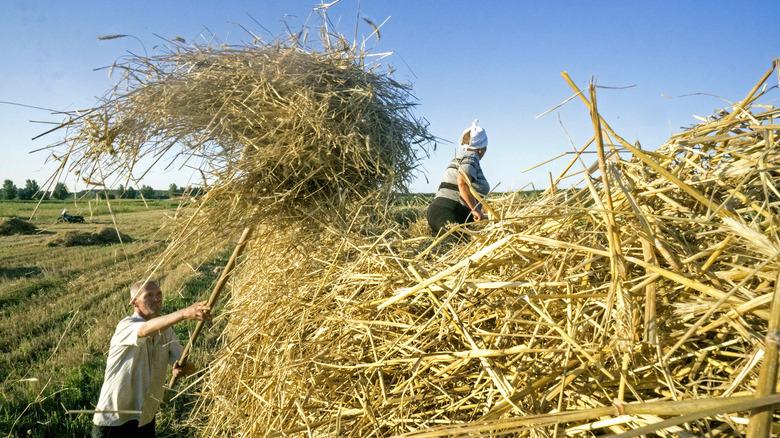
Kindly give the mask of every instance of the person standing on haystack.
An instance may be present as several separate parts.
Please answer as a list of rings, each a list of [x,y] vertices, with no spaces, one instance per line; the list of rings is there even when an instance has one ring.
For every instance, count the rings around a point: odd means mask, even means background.
[[[463,133],[460,141],[461,149],[450,163],[446,170],[434,199],[429,206],[427,212],[427,220],[435,235],[439,235],[448,224],[459,224],[482,221],[484,217],[481,204],[470,191],[469,183],[480,196],[485,197],[491,188],[481,169],[480,161],[485,155],[488,142],[485,130],[477,124],[479,120],[475,120],[470,128],[466,129]]]
[[[154,416],[162,401],[168,364],[173,365],[173,376],[187,376],[196,370],[192,363],[187,362],[177,367],[176,363],[181,357],[183,350],[173,329],[174,325],[186,319],[210,321],[211,316],[207,301],[197,302],[187,307],[166,315],[158,315],[162,309],[162,291],[155,281],[138,281],[131,286],[131,304],[135,310],[134,314],[120,321],[111,340],[104,380],[93,421],[92,438],[139,437],[156,437]]]

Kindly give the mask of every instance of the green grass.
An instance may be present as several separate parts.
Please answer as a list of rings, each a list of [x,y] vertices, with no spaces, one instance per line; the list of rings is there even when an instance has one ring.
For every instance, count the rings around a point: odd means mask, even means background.
[[[174,214],[178,202],[167,200],[147,201],[147,206],[140,200],[112,200],[113,220],[106,201],[44,201],[32,221],[40,229],[37,234],[0,236],[0,436],[51,437],[81,437],[90,435],[91,414],[66,414],[66,410],[94,410],[102,382],[109,342],[118,321],[133,311],[127,304],[130,284],[147,276],[167,244],[167,234],[159,229],[167,217]],[[176,260],[156,275],[165,293],[164,312],[170,312],[198,300],[207,298],[217,279],[216,267],[224,265],[232,248],[227,247],[212,260]],[[58,233],[75,230],[92,232],[103,227],[112,227],[115,220],[120,232],[130,236],[134,241],[125,244],[75,247],[51,247],[46,244]],[[194,396],[184,395],[160,410],[157,429],[159,437],[192,436],[197,432],[189,427],[188,410]],[[215,351],[221,327],[213,325],[203,332],[190,357],[199,366],[208,362],[208,351]],[[28,220],[37,204],[32,201],[1,201],[0,217],[17,217]],[[65,207],[70,214],[85,215],[85,224],[59,224],[55,221]],[[183,344],[196,322],[188,321],[175,327]]]
[[[54,224],[64,208],[68,210],[68,214],[84,216],[86,221],[95,220],[106,216],[110,217],[110,211],[119,214],[132,213],[146,211],[157,211],[163,209],[174,209],[179,206],[179,201],[170,199],[162,200],[155,199],[151,200],[129,199],[102,200],[94,199],[66,200],[46,200],[39,205],[38,201],[0,200],[0,217],[16,217],[27,220],[35,213],[32,222],[39,224]]]

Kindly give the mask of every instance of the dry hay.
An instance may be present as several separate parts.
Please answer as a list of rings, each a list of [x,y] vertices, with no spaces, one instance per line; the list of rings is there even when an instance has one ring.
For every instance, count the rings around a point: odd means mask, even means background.
[[[0,218],[0,236],[6,236],[16,234],[32,234],[38,232],[37,226],[27,221],[17,218],[12,217],[8,218]]]
[[[78,231],[67,231],[58,233],[47,242],[47,246],[53,247],[58,246],[68,247],[75,246],[109,245],[119,243],[128,243],[133,241],[131,237],[113,228],[108,227],[104,227],[94,232]]]
[[[474,239],[465,245],[428,247],[431,239],[386,227],[381,213],[393,189],[402,188],[416,166],[417,142],[430,139],[423,122],[412,117],[409,89],[368,67],[363,53],[326,32],[322,51],[306,50],[299,39],[268,45],[188,47],[172,43],[167,54],[151,58],[134,58],[122,64],[123,80],[102,105],[67,119],[61,170],[77,171],[86,181],[102,185],[108,177],[141,178],[144,156],[155,164],[178,158],[201,169],[207,189],[168,255],[184,240],[206,249],[249,224],[258,230],[233,285],[224,345],[202,378],[204,395],[199,406],[206,436],[442,436],[462,434],[513,434],[521,436],[588,435],[661,429],[684,436],[744,433],[747,411],[756,406],[753,395],[767,390],[757,382],[759,365],[776,361],[774,330],[766,340],[767,322],[780,308],[774,304],[779,251],[776,178],[779,157],[774,108],[753,103],[776,87],[759,91],[773,69],[745,99],[673,138],[652,153],[621,140],[598,115],[594,92],[584,100],[593,115],[595,137],[588,146],[600,152],[598,166],[560,176],[585,175],[584,189],[552,190],[530,205],[512,196],[488,202],[493,220],[468,231]],[[687,414],[656,427],[663,417]]]
[[[154,165],[185,166],[199,170],[206,195],[197,202],[195,219],[187,231],[199,234],[191,242],[212,233],[206,240],[226,238],[221,233],[257,210],[256,221],[274,221],[281,216],[348,216],[354,207],[371,203],[386,204],[393,192],[406,190],[406,186],[416,175],[419,158],[434,138],[427,132],[427,122],[412,115],[416,102],[409,85],[396,82],[377,56],[322,28],[320,41],[308,43],[303,36],[309,31],[266,44],[258,40],[242,46],[214,45],[203,46],[172,42],[160,56],[134,57],[112,67],[123,74],[116,87],[96,108],[71,114],[59,128],[68,130],[63,142],[52,145],[62,169],[79,175],[86,183],[100,186],[116,179],[140,180]]]
[[[579,153],[561,178],[584,174],[584,189],[550,190],[532,204],[514,195],[488,201],[493,220],[472,231],[473,240],[444,252],[437,246],[422,250],[431,239],[407,237],[393,228],[377,234],[330,233],[300,224],[263,232],[250,248],[233,288],[224,345],[206,373],[200,413],[208,420],[204,436],[449,436],[453,435],[588,436],[610,433],[650,434],[659,429],[682,436],[731,436],[744,432],[750,409],[767,400],[752,395],[768,390],[757,382],[761,363],[776,361],[772,332],[766,340],[768,320],[780,311],[780,305],[770,305],[777,286],[780,249],[777,184],[780,153],[774,107],[753,103],[777,88],[759,89],[774,70],[770,70],[744,100],[675,136],[654,153],[620,139],[592,108],[595,135],[589,145],[599,153],[599,163],[578,173],[569,169],[582,162]],[[589,109],[596,105],[593,89],[582,97]]]

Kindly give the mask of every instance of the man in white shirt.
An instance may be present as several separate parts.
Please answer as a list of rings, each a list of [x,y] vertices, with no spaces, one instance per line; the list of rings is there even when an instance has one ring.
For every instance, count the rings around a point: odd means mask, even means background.
[[[211,320],[210,309],[205,301],[195,303],[190,306],[167,315],[158,315],[162,308],[162,291],[155,281],[139,281],[131,286],[131,304],[135,310],[134,314],[120,321],[111,341],[104,381],[93,421],[92,436],[101,438],[132,437],[155,437],[154,418],[164,394],[164,386],[167,375],[167,365],[172,364],[174,376],[185,376],[194,372],[196,367],[191,363],[175,366],[182,353],[182,347],[173,329],[174,325],[186,319]]]

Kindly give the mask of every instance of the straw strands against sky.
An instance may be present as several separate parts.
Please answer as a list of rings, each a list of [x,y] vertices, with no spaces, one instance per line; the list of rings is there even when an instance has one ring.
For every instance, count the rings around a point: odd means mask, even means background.
[[[638,139],[647,150],[657,148],[678,128],[696,123],[692,115],[707,115],[741,98],[742,90],[751,85],[751,75],[765,66],[775,54],[773,45],[756,43],[773,40],[780,4],[776,2],[742,2],[738,11],[751,12],[748,26],[729,2],[604,2],[592,3],[552,2],[445,2],[343,0],[328,9],[340,32],[361,39],[375,32],[362,18],[380,26],[381,41],[371,38],[375,53],[394,52],[385,60],[397,69],[397,80],[411,83],[420,102],[415,114],[429,120],[432,134],[451,142],[477,117],[488,132],[491,146],[483,164],[490,182],[501,190],[519,189],[531,182],[541,189],[549,185],[549,173],[559,174],[565,158],[522,174],[522,170],[571,150],[569,135],[577,145],[590,136],[588,123],[580,119],[577,106],[569,104],[541,118],[535,118],[572,95],[559,73],[566,70],[582,88],[595,75],[600,86],[635,87],[601,92],[600,111],[632,143]],[[186,2],[32,2],[13,0],[0,3],[0,38],[14,42],[0,49],[4,61],[0,66],[0,100],[60,111],[89,108],[116,83],[117,77],[107,77],[107,66],[131,53],[154,54],[157,46],[175,38],[202,43],[213,39],[234,44],[251,38],[242,26],[267,40],[304,24],[318,2],[301,0],[280,2],[234,1],[227,4],[204,1]],[[20,185],[28,178],[44,181],[53,169],[43,165],[45,154],[28,152],[60,139],[54,135],[30,140],[50,127],[34,121],[60,122],[62,117],[44,110],[0,104],[0,178],[10,178]],[[433,191],[454,149],[446,142],[422,163],[430,180],[420,177],[411,186],[418,191]],[[185,186],[193,172],[165,173],[160,171],[149,174],[145,183],[162,189],[172,182]],[[124,33],[133,37],[100,42],[99,36]],[[70,176],[67,180],[71,190],[85,188]]]
[[[155,167],[170,167],[173,163],[197,169],[201,177],[200,185],[208,188],[203,205],[221,220],[220,229],[232,218],[240,218],[257,205],[261,217],[271,218],[305,209],[310,214],[332,211],[347,204],[364,204],[377,195],[386,200],[397,191],[403,191],[418,172],[419,157],[425,155],[433,142],[424,119],[417,119],[411,110],[416,103],[408,87],[395,81],[366,53],[324,27],[305,29],[311,36],[293,34],[277,41],[236,46],[188,46],[173,41],[166,52],[152,57],[136,57],[112,66],[122,77],[115,89],[95,108],[65,113],[68,119],[54,130],[66,131],[64,140],[50,147],[63,173],[71,173],[97,188],[138,182]]]

